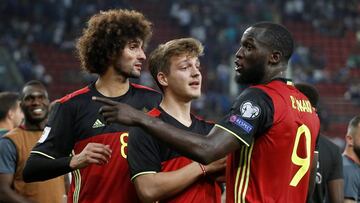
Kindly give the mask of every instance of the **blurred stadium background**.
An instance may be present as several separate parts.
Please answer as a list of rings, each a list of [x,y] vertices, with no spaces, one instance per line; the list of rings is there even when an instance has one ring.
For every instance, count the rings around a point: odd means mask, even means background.
[[[204,79],[203,95],[193,106],[194,110],[206,118],[215,120],[229,109],[232,101],[241,88],[233,82],[233,66],[234,54],[238,48],[241,35],[245,28],[252,23],[265,20],[282,23],[292,32],[296,41],[296,50],[292,57],[289,72],[295,82],[307,82],[315,85],[320,92],[322,125],[323,133],[341,145],[346,132],[347,124],[351,117],[360,112],[360,1],[356,0],[337,1],[330,0],[211,0],[81,0],[2,0],[0,4],[1,27],[0,38],[0,91],[11,90],[18,91],[25,82],[32,79],[37,79],[46,83],[52,99],[60,98],[66,94],[82,87],[94,79],[94,77],[81,71],[74,53],[74,43],[85,25],[88,18],[99,11],[111,8],[127,8],[142,11],[154,24],[154,34],[146,52],[149,52],[158,44],[174,38],[193,36],[205,44],[205,55],[202,60]],[[156,87],[145,67],[142,76],[138,82],[145,85]]]

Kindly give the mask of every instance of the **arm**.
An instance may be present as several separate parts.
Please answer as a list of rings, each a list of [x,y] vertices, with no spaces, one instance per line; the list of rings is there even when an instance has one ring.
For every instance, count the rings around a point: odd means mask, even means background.
[[[26,203],[31,201],[22,196],[17,193],[16,192],[13,188],[14,174],[16,170],[17,151],[15,146],[11,140],[5,138],[1,138],[0,141],[0,202],[11,202],[9,203],[16,202],[24,202]]]
[[[206,137],[198,134],[176,128],[160,120],[160,119],[148,116],[142,112],[135,109],[125,104],[116,102],[102,98],[96,98],[97,101],[101,101],[105,103],[110,103],[110,106],[104,106],[101,108],[101,112],[107,122],[118,122],[132,126],[139,126],[149,134],[153,135],[183,154],[194,160],[204,164],[208,164],[225,156],[230,152],[240,147],[240,142],[229,132],[221,128],[215,126]]]
[[[74,146],[75,140],[75,131],[73,128],[75,121],[76,114],[73,105],[67,104],[55,103],[52,108],[47,125],[44,130],[43,134],[39,140],[38,144],[32,149],[29,159],[28,159],[23,172],[23,177],[25,182],[41,181],[53,178],[68,173],[73,170],[83,168],[91,164],[97,164],[101,165],[106,163],[111,153],[110,146],[96,143],[89,143],[82,151],[82,152],[71,157],[69,156]]]
[[[29,182],[40,181],[51,179],[70,172],[76,169],[84,168],[91,164],[96,164],[101,165],[106,164],[111,156],[111,150],[109,146],[98,143],[89,143],[83,150],[80,154],[75,155],[71,157],[65,157],[56,159],[47,155],[43,155],[37,151],[33,151],[28,159],[23,172],[23,177],[25,182]]]
[[[343,185],[344,185],[343,180],[344,179],[337,179],[329,181],[327,183],[328,190],[329,200],[332,203],[340,203],[344,202]]]
[[[161,140],[184,155],[192,159],[201,163],[208,164],[225,156],[230,152],[234,151],[244,145],[249,146],[254,140],[256,135],[261,135],[272,126],[274,112],[273,103],[270,97],[260,89],[254,88],[247,88],[237,99],[230,111],[221,121],[221,122],[212,129],[207,136],[200,136],[197,134],[178,129],[156,118],[149,117],[142,112],[135,109],[125,104],[117,102],[104,98],[93,97],[94,100],[104,103],[106,105],[100,108],[100,113],[108,123],[120,123],[132,126],[139,126],[149,134]]]
[[[315,181],[317,168],[318,158],[319,155],[317,151],[314,152],[314,157],[311,165],[310,174],[309,184],[307,198],[307,202],[311,202],[311,201],[315,187]]]
[[[32,201],[16,193],[17,192],[12,189],[12,184],[14,179],[14,175],[12,174],[2,174],[1,172],[0,177],[0,202],[13,203],[30,203],[34,201]]]
[[[352,199],[346,199],[345,198],[344,203],[358,203],[354,200]]]
[[[168,198],[177,194],[185,189],[195,182],[200,178],[204,176],[203,172],[201,168],[198,163],[194,162],[182,168],[175,171],[167,172],[162,172],[150,174],[141,175],[135,178],[134,182],[137,193],[143,203],[152,202]],[[205,166],[206,172],[207,174],[223,169],[225,166],[226,159],[224,158]]]
[[[327,182],[327,186],[329,201],[331,203],[340,203],[344,202],[344,189],[343,168],[343,162],[340,150],[336,145],[330,142],[328,147],[331,147],[332,151],[332,168],[328,170],[331,170],[330,176]]]

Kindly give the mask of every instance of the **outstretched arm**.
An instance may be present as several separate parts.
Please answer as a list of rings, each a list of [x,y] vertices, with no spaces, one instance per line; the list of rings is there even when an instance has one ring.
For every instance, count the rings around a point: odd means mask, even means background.
[[[111,123],[121,123],[126,125],[137,126],[141,127],[148,133],[158,138],[186,156],[194,160],[204,164],[208,164],[225,156],[230,152],[240,148],[240,141],[229,132],[219,127],[215,126],[207,136],[203,136],[176,128],[164,122],[159,119],[148,116],[142,112],[135,109],[126,104],[116,102],[103,98],[93,97],[94,100],[102,102],[106,105],[101,108],[100,112],[103,116],[106,122]]]
[[[31,182],[47,180],[53,178],[63,175],[76,169],[84,168],[91,164],[96,164],[101,165],[106,164],[111,156],[111,150],[109,146],[98,143],[88,143],[81,153],[75,155],[71,157],[55,158],[49,156],[37,151],[33,151],[26,163],[23,173],[23,178],[25,182]]]
[[[153,202],[165,199],[175,195],[182,191],[198,180],[200,178],[208,174],[224,169],[226,164],[226,158],[224,158],[210,164],[210,165],[205,166],[206,173],[205,175],[202,169],[198,163],[194,162],[183,167],[175,171],[154,173],[150,174],[141,175],[135,178],[134,183],[138,194],[143,203]]]

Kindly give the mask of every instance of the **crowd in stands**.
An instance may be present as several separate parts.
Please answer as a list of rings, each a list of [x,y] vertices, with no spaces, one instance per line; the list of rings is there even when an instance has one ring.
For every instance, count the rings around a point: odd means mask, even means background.
[[[236,84],[230,82],[234,76],[232,71],[233,55],[239,45],[239,37],[247,26],[257,21],[271,21],[278,22],[291,21],[310,22],[321,34],[333,36],[342,36],[347,29],[359,33],[360,21],[359,11],[360,5],[359,1],[338,1],[322,0],[318,1],[298,0],[280,0],[276,1],[258,0],[254,1],[246,0],[234,1],[174,0],[169,3],[168,15],[181,27],[183,32],[198,39],[205,44],[205,55],[202,61],[203,66],[206,67],[205,103],[218,114],[225,112],[230,106],[230,102],[237,93],[239,89]],[[11,55],[23,80],[38,79],[47,84],[51,83],[52,79],[50,75],[46,73],[46,68],[38,60],[31,47],[35,43],[53,44],[62,49],[72,51],[74,47],[74,41],[79,34],[87,18],[98,10],[103,10],[116,7],[131,8],[131,4],[127,1],[107,0],[91,0],[87,1],[67,0],[53,1],[41,0],[33,2],[27,1],[21,1],[5,0],[0,7],[2,19],[10,19],[0,23],[0,27],[3,31],[0,35],[0,46],[6,48]],[[326,70],[327,59],[321,47],[307,47],[299,43],[291,60],[294,82],[300,81],[313,83],[330,82],[334,80]],[[350,68],[359,68],[359,51],[357,48],[350,57],[346,65],[345,74]],[[347,97],[356,100],[358,82],[354,81],[350,86]],[[145,73],[141,80],[147,83],[151,83]],[[144,3],[161,3],[156,0],[144,0]],[[204,102],[199,101],[196,106],[203,108]],[[354,96],[353,89],[357,90]],[[1,90],[7,87],[0,87]]]

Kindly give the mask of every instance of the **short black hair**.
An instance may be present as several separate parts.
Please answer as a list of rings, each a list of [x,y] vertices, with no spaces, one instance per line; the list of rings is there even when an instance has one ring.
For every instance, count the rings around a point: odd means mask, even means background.
[[[360,121],[360,115],[353,117],[350,121],[348,127],[348,134],[349,134],[353,136],[355,135],[356,131],[357,130],[355,129],[360,130],[356,128],[358,128]]]
[[[16,107],[17,103],[19,100],[19,94],[16,92],[1,92],[0,95],[0,120],[4,120],[6,117],[8,113],[12,108]]]
[[[264,36],[267,43],[270,47],[271,48],[281,52],[283,56],[286,60],[289,60],[293,52],[294,48],[294,41],[292,36],[288,29],[282,25],[270,22],[260,22],[251,26],[251,27],[256,28],[264,28],[265,30]]]
[[[293,85],[308,98],[312,106],[316,108],[318,107],[319,95],[317,89],[312,85],[304,83],[300,83]]]

